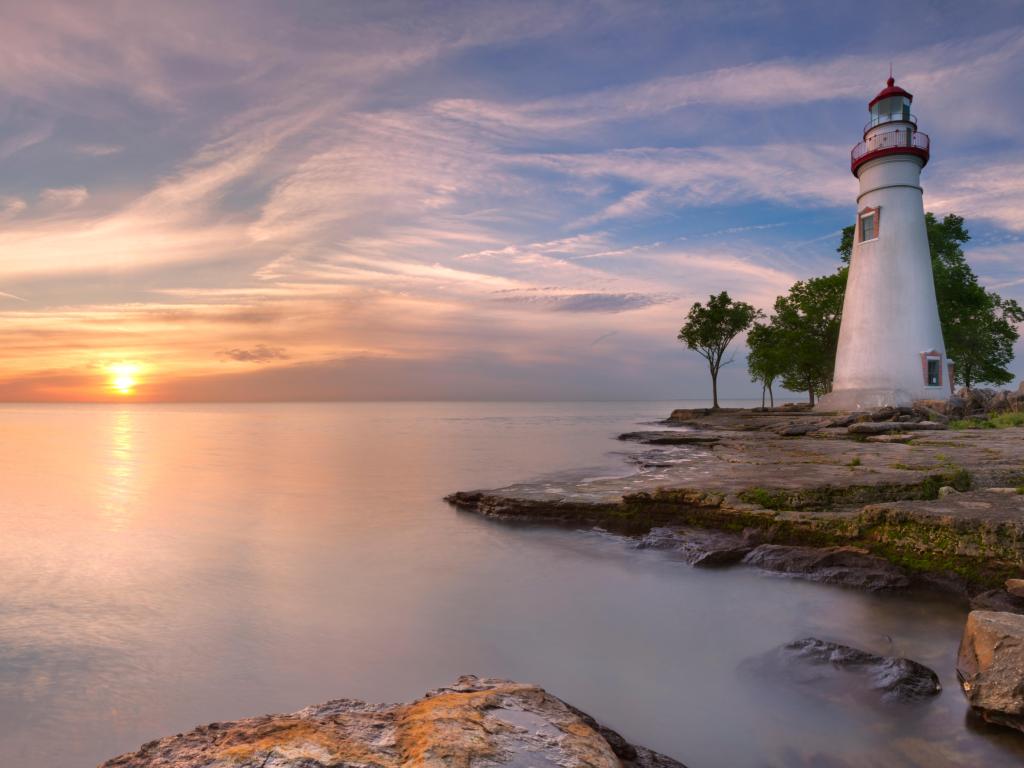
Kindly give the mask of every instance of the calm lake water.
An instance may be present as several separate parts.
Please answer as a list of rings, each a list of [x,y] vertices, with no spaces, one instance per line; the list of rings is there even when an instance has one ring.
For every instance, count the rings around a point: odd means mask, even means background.
[[[6,768],[83,767],[200,723],[295,709],[330,698],[404,701],[468,673],[535,681],[635,740],[694,767],[1020,765],[1024,738],[971,728],[952,670],[964,613],[934,600],[874,596],[779,578],[750,569],[694,570],[662,553],[632,550],[623,540],[591,533],[498,523],[451,510],[440,498],[452,490],[495,486],[577,466],[603,474],[627,471],[615,434],[668,414],[670,403],[502,404],[496,403],[0,407],[0,764]],[[946,690],[932,702],[884,706],[852,685],[795,685],[751,675],[739,665],[777,645],[809,634],[920,660],[940,673]]]

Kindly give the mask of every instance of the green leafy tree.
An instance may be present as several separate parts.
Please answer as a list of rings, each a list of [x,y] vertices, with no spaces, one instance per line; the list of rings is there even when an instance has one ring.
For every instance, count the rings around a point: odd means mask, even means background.
[[[762,409],[765,405],[765,394],[769,396],[770,407],[774,407],[773,383],[786,371],[787,357],[787,350],[782,343],[782,334],[776,325],[758,323],[753,326],[746,337],[749,350],[747,358],[748,371],[752,381],[762,384]]]
[[[1013,374],[1006,368],[1013,359],[1013,346],[1020,336],[1016,326],[1024,321],[1024,311],[1013,299],[1004,299],[980,285],[961,248],[971,238],[962,217],[950,213],[940,220],[929,211],[925,216],[938,308],[947,355],[955,362],[955,382],[967,387],[983,383],[999,385],[1013,381]],[[849,263],[853,248],[854,226],[844,228],[838,250],[844,263]]]
[[[981,288],[972,313],[961,312],[959,325],[951,330],[952,347],[956,352],[949,352],[951,342],[947,341],[947,352],[955,363],[955,381],[969,388],[977,383],[1006,384],[1013,380],[1014,376],[1007,368],[1014,358],[1013,347],[1019,336],[1017,326],[1024,321],[1024,311],[1016,301],[1002,298],[993,292]]]
[[[774,315],[770,324],[774,329],[779,349],[783,350],[782,383],[787,390],[808,392],[810,405],[814,405],[816,396],[828,392],[831,388],[847,275],[845,266],[834,274],[798,282],[792,286],[788,294],[777,298],[774,307]]]
[[[725,353],[736,336],[748,329],[762,314],[751,305],[740,301],[733,301],[727,292],[723,291],[717,295],[711,295],[706,305],[697,302],[693,304],[678,335],[678,339],[707,360],[712,381],[713,408],[719,409],[717,383],[720,368],[732,360],[724,360]]]

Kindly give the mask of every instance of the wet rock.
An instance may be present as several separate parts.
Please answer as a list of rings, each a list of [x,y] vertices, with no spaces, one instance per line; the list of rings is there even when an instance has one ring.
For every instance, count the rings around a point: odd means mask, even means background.
[[[972,611],[968,616],[960,646],[957,663],[957,672],[961,687],[970,705],[985,721],[1024,731],[1024,616],[1015,613],[984,611]]]
[[[971,598],[970,603],[971,610],[1006,612],[1024,614],[1024,597],[1016,596],[1003,589],[992,589],[978,594]]]
[[[880,692],[883,700],[908,702],[920,700],[936,695],[942,690],[937,674],[933,670],[917,662],[906,658],[876,655],[853,647],[811,637],[792,642],[781,647],[776,653],[778,659],[784,666],[793,667],[804,664],[811,665],[828,665],[833,668],[855,673],[863,677],[869,689]]]
[[[938,430],[947,429],[946,425],[938,422],[925,420],[916,422],[887,421],[873,422],[862,422],[851,424],[847,429],[849,434],[874,435],[892,432],[928,430]]]
[[[645,535],[639,538],[635,545],[636,549],[669,550],[674,550],[680,547],[683,539],[675,529],[664,527],[657,528],[653,528]]]
[[[965,606],[970,598],[970,586],[963,576],[950,571],[916,572],[911,577],[911,586],[927,591],[944,593],[958,598]]]
[[[685,528],[662,528],[653,529],[636,543],[637,548],[667,550],[678,553],[691,565],[698,567],[716,567],[730,565],[740,562],[759,542],[754,532],[750,531],[740,535],[710,530]]]
[[[100,768],[323,768],[346,765],[372,765],[380,768],[464,766],[475,765],[550,768],[591,765],[595,768],[686,768],[673,759],[627,742],[617,733],[536,686],[467,675],[449,687],[430,692],[424,698],[407,705],[374,705],[344,698],[287,715],[271,715],[199,727],[188,733],[149,742],[136,751],[110,760]]]
[[[743,562],[766,570],[787,574],[813,581],[875,591],[905,588],[910,585],[910,580],[900,568],[884,559],[853,547],[832,547],[820,548],[766,544],[762,544],[745,556]]]
[[[624,433],[618,436],[618,440],[636,442],[651,445],[679,445],[702,444],[713,444],[719,441],[718,437],[694,432],[663,430],[661,431],[644,431]]]

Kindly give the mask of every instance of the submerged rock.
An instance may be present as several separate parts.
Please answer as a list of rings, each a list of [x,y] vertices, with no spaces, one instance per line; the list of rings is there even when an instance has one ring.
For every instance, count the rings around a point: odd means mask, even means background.
[[[985,611],[1006,612],[1024,614],[1024,597],[1019,597],[1003,589],[994,589],[977,594],[970,599],[970,606],[973,611]]]
[[[1011,595],[1015,597],[1024,599],[1024,579],[1016,578],[1010,578],[1005,581],[1005,587],[1007,592]]]
[[[823,548],[764,544],[755,548],[745,556],[743,562],[770,571],[789,574],[803,579],[864,589],[871,591],[903,588],[910,585],[910,580],[900,568],[887,560],[853,547],[829,547]]]
[[[988,611],[972,611],[968,616],[958,654],[957,673],[964,693],[970,705],[985,721],[1024,731],[1024,616],[1012,613]]]
[[[717,531],[702,529],[661,527],[652,529],[649,533],[640,539],[636,545],[638,549],[649,549],[670,550],[678,553],[691,565],[699,567],[712,567],[730,565],[740,562],[758,543],[751,531],[740,535]]]
[[[619,440],[651,445],[699,445],[714,444],[720,440],[717,436],[703,434],[693,431],[682,431],[658,430],[656,431],[643,431],[623,433],[618,436]]]
[[[685,768],[681,763],[646,748],[635,746],[587,715],[536,686],[501,680],[464,676],[453,685],[430,692],[423,698],[408,705],[374,705],[346,698],[283,715],[270,715],[199,727],[188,733],[149,742],[136,751],[110,760],[100,768],[325,768],[354,765],[378,766],[382,768],[485,765],[493,767],[579,768]]]
[[[865,680],[869,689],[880,692],[882,699],[888,701],[916,701],[938,694],[941,690],[939,679],[933,670],[915,661],[903,657],[881,656],[849,646],[812,637],[791,642],[777,649],[774,655],[775,660],[786,668],[792,669],[805,664],[815,666],[821,665],[858,674]]]

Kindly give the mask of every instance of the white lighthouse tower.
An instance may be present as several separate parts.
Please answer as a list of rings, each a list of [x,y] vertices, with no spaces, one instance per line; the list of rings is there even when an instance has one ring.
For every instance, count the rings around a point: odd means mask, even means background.
[[[819,400],[821,410],[860,410],[886,406],[910,405],[915,400],[944,398],[951,390],[951,364],[947,362],[936,299],[923,207],[920,173],[929,160],[929,136],[917,130],[917,121],[910,111],[913,96],[889,78],[886,87],[869,102],[870,119],[864,129],[863,140],[851,151],[851,170],[859,181],[856,226],[831,393]]]

